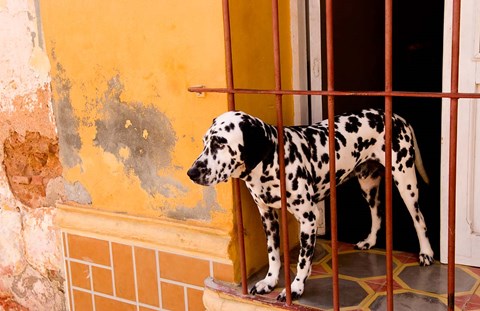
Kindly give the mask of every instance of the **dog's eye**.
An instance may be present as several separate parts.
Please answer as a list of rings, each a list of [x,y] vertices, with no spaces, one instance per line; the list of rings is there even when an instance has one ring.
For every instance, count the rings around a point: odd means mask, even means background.
[[[210,143],[210,147],[212,151],[213,152],[214,152],[218,149],[222,149],[227,143],[227,140],[223,137],[213,136]]]

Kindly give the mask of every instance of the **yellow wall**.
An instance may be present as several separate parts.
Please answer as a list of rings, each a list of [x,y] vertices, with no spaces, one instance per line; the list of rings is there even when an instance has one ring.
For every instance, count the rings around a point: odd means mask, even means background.
[[[199,224],[229,230],[232,222],[231,207],[231,185],[223,184],[215,188],[204,188],[194,185],[186,175],[186,171],[195,158],[195,154],[201,151],[201,136],[215,116],[226,110],[227,106],[224,95],[208,94],[204,99],[186,91],[189,86],[203,84],[221,87],[225,85],[223,38],[221,4],[217,1],[189,1],[188,5],[181,1],[75,1],[62,2],[45,0],[40,2],[46,43],[52,66],[54,100],[60,139],[62,162],[65,168],[64,175],[70,181],[79,181],[91,195],[93,206],[99,209],[145,216],[195,221]]]
[[[232,0],[230,3],[232,39],[232,48],[235,88],[275,89],[274,70],[271,1],[252,1]],[[287,89],[292,89],[292,67],[290,35],[289,0],[280,0],[279,5],[281,66],[282,70],[282,88]],[[275,97],[271,95],[250,95],[240,94],[236,96],[237,109],[242,110],[259,117],[265,121],[272,124],[276,123],[275,102]],[[291,97],[285,95],[283,102],[284,121],[288,124],[293,124],[293,106]]]
[[[231,236],[232,245],[227,250],[238,276],[238,268],[231,182],[214,187],[207,188],[192,184],[185,172],[202,149],[202,136],[214,117],[227,109],[226,95],[209,93],[202,98],[187,91],[188,86],[198,85],[225,87],[225,67],[223,33],[222,2],[217,0],[193,1],[135,1],[131,0],[89,1],[67,1],[41,0],[41,12],[47,48],[52,68],[53,101],[60,143],[60,155],[64,169],[64,177],[73,183],[78,182],[91,197],[91,208],[109,212],[159,219],[217,230]],[[231,4],[232,30],[235,83],[237,87],[274,88],[270,2],[233,0]],[[258,243],[265,244],[259,215],[248,193],[243,189],[247,255],[250,273],[267,261],[266,253],[258,250]],[[275,123],[274,96],[237,95],[237,108],[259,117],[270,123]],[[282,46],[281,44],[283,81],[284,88],[291,88],[291,63],[289,19],[289,1],[283,0],[280,4]],[[284,121],[291,124],[293,119],[292,98],[284,97]],[[90,220],[91,213],[79,211],[71,215],[86,215],[80,229],[88,232],[88,223],[102,223]],[[117,220],[112,220],[105,226],[111,230]],[[133,233],[131,225],[125,225],[127,234]],[[73,219],[62,220],[71,227]],[[143,240],[153,239],[148,231]],[[196,245],[199,250],[207,245]],[[75,202],[75,192],[70,195]]]

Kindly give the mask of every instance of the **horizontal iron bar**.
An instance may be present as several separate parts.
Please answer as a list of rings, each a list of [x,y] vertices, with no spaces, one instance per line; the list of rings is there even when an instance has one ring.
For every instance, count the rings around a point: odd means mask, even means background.
[[[197,87],[189,87],[187,91],[198,93],[210,92],[215,93],[226,93],[249,94],[287,95],[310,95],[345,96],[367,96],[376,97],[374,96],[382,97],[386,96],[393,97],[405,97],[428,98],[469,98],[473,99],[480,98],[480,93],[470,93],[426,92],[413,92],[393,91],[389,92],[383,91],[339,91],[317,90],[282,90],[260,89],[237,89],[219,88]]]

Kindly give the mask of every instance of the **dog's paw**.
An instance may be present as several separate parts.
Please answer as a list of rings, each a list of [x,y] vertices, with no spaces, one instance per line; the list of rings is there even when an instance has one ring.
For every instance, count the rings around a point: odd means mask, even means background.
[[[290,290],[291,290],[291,296],[292,300],[295,300],[301,297],[304,291],[304,283],[296,280],[299,278],[296,278],[294,282],[292,282]],[[284,290],[277,296],[277,300],[283,302],[287,301],[286,300],[286,289],[282,289]]]
[[[272,292],[276,285],[276,282],[269,282],[264,279],[264,280],[257,282],[250,290],[250,294],[254,295],[258,294],[261,295],[266,294]]]
[[[362,250],[367,250],[371,248],[372,247],[369,242],[365,241],[360,241],[362,242],[358,242],[354,247],[355,249]]]
[[[277,297],[277,301],[284,302],[286,301],[286,290],[284,289]],[[295,300],[300,298],[302,294],[292,290],[291,295],[292,300]]]
[[[422,266],[429,266],[433,264],[434,262],[434,260],[433,255],[431,255],[420,253],[419,258],[419,265]]]

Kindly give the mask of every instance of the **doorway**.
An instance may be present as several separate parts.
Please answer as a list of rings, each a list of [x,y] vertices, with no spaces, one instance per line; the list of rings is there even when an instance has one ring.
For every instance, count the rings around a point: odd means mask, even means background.
[[[384,89],[384,2],[380,0],[337,0],[333,2],[335,78],[335,89],[345,91],[380,91]],[[393,13],[393,88],[397,91],[442,91],[442,70],[444,5],[442,1],[429,0],[421,1],[406,0],[394,2]],[[420,207],[427,223],[428,235],[437,259],[440,252],[440,179],[441,119],[441,100],[421,98],[393,98],[393,111],[406,119],[413,126],[422,154],[423,162],[431,182],[427,186],[419,177],[420,199]],[[338,208],[338,236],[340,241],[354,243],[364,239],[368,235],[370,228],[370,214],[368,206],[361,195],[357,180],[352,180],[339,187],[337,200]],[[312,61],[308,62],[309,71],[309,89],[314,89],[320,80],[322,88],[326,89],[326,70],[324,25],[319,26],[320,31],[313,31],[318,26],[311,23],[319,19],[324,24],[324,0],[315,5],[306,6],[307,60],[312,60],[314,54],[322,54],[320,71],[317,64]],[[394,250],[418,252],[418,242],[411,218],[394,186],[393,201],[393,218]],[[384,108],[384,97],[354,97],[340,96],[335,98],[335,113],[352,112],[367,108]],[[326,105],[322,105],[323,113],[316,113],[318,99],[312,97],[309,101],[309,120],[316,121],[318,115],[327,116]],[[383,222],[376,247],[385,248],[385,228]],[[326,200],[327,238],[330,232],[328,224],[329,216],[328,200]],[[317,71],[321,72],[320,79],[314,77]]]

